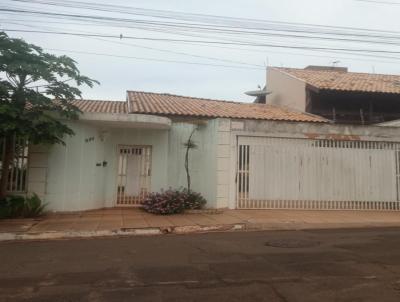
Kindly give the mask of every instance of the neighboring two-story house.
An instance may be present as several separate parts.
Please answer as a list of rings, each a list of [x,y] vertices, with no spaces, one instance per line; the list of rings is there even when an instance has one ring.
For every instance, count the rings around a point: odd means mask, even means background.
[[[336,67],[310,66],[303,69],[269,67],[267,71],[267,85],[269,93],[265,99],[265,103],[285,106],[321,116],[337,123],[352,124],[373,124],[400,119],[400,75],[389,75],[348,72],[347,68]]]

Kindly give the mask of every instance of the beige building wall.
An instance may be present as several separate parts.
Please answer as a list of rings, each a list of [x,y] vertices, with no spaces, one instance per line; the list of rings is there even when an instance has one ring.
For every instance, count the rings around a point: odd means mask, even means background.
[[[267,87],[271,94],[266,96],[266,103],[276,105],[289,107],[295,109],[302,111],[305,111],[306,107],[306,83],[292,76],[278,70],[270,66],[267,70]]]

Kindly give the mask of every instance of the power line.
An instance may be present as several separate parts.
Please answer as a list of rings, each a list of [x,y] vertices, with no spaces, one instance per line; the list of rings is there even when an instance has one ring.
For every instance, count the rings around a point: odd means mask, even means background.
[[[152,58],[148,58],[132,56],[119,55],[102,53],[92,52],[81,51],[71,50],[60,49],[48,48],[44,48],[44,49],[52,51],[68,52],[73,53],[85,54],[89,55],[104,56],[110,57],[121,58],[141,60],[158,62],[173,63],[196,65],[208,66],[239,69],[261,70],[265,70],[265,68],[248,67],[242,66],[225,65],[217,64],[212,64],[195,62],[183,61],[171,60]]]
[[[293,28],[293,26],[301,26],[299,25],[290,25],[298,23],[283,23],[287,27],[271,27],[271,24],[268,28],[262,27],[251,27],[234,25],[225,26],[225,25],[210,23],[213,24],[178,22],[173,22],[135,19],[117,18],[112,17],[71,14],[27,10],[4,8],[0,11],[19,13],[22,13],[34,15],[43,15],[51,17],[64,18],[76,18],[82,20],[89,20],[91,21],[98,20],[110,22],[125,22],[138,24],[138,23],[155,26],[156,25],[168,27],[195,29],[199,30],[199,29],[217,32],[230,32],[227,28],[246,29],[241,31],[236,30],[232,32],[241,33],[262,35],[262,31],[269,31],[269,35],[271,31],[286,32],[292,32],[312,34],[321,34],[339,36],[353,36],[369,38],[384,39],[400,39],[399,32],[364,29],[354,29],[350,32],[337,32],[331,31],[325,32],[310,30],[310,25],[305,24],[306,27],[302,28]],[[330,28],[332,27],[324,26],[312,25],[316,28]],[[316,38],[327,39],[327,37],[316,37],[308,36],[311,38]],[[153,15],[139,14],[140,15],[154,17]],[[280,24],[281,23],[269,21],[272,24]],[[257,32],[249,32],[250,29],[257,30]],[[365,42],[367,41],[351,39],[355,41]],[[395,36],[388,36],[388,33],[397,35]],[[361,33],[363,32],[370,32],[367,34]],[[17,2],[22,0],[13,0]],[[340,29],[346,27],[337,27]],[[371,34],[372,31],[375,34]],[[356,30],[359,32],[354,32]]]
[[[217,58],[215,57],[205,56],[187,53],[185,52],[163,49],[135,44],[117,41],[112,41],[100,38],[92,37],[87,37],[89,38],[104,42],[133,47],[138,48],[153,50],[157,51],[162,52],[181,55],[197,58],[205,59],[215,61],[237,64],[255,67],[260,67],[264,68],[264,66],[263,65],[253,64],[245,62],[233,60]],[[29,27],[44,28],[44,27],[39,26],[35,26],[13,22],[7,22],[7,23]],[[82,32],[81,30],[81,33],[88,33],[90,34],[92,32]],[[52,33],[55,30],[51,30]],[[50,27],[45,27],[48,28]]]
[[[60,35],[78,36],[85,37],[100,37],[104,38],[127,39],[140,40],[155,41],[189,43],[211,44],[222,45],[238,45],[245,46],[262,47],[285,48],[295,49],[310,50],[324,50],[345,51],[350,52],[371,53],[394,54],[400,54],[400,51],[394,51],[371,49],[363,49],[341,48],[326,47],[304,46],[298,46],[273,44],[263,43],[241,42],[208,41],[202,40],[175,39],[163,38],[153,38],[147,37],[127,36],[116,35],[94,34],[85,34],[81,33],[61,32],[41,31],[33,30],[6,29],[5,27],[4,31],[13,32],[38,33]]]
[[[63,1],[62,4],[68,3],[68,6],[62,5],[58,2],[53,1],[33,0],[16,0],[13,2],[29,2],[74,8],[87,8],[105,11],[116,11],[126,13],[131,10],[136,10],[140,13],[131,13],[140,16],[174,19],[187,19],[189,15],[191,21],[193,16],[200,17],[196,19],[203,22],[211,20],[213,24],[218,23],[217,26],[209,27],[210,25],[202,23],[200,28],[199,23],[154,22],[154,21],[89,16],[69,14],[57,14],[57,17],[66,18],[72,18],[76,17],[83,18],[79,20],[94,22],[98,25],[107,26],[128,27],[123,23],[136,23],[134,28],[193,37],[199,37],[198,33],[191,35],[185,34],[182,32],[197,30],[213,32],[213,28],[217,28],[214,32],[218,34],[222,33],[236,35],[242,33],[247,35],[250,34],[261,36],[267,36],[271,33],[248,31],[249,26],[242,26],[244,23],[226,26],[221,24],[226,20],[230,21],[235,20],[255,22],[266,24],[290,25],[290,27],[257,28],[257,30],[272,31],[302,32],[305,27],[308,33],[312,33],[317,32],[312,28],[307,28],[310,26],[317,28],[341,29],[352,30],[351,32],[343,32],[329,31],[325,34],[334,35],[347,35],[380,38],[400,39],[400,36],[388,36],[355,33],[353,30],[361,32],[371,32],[394,33],[398,34],[400,32],[371,30],[367,29],[324,26],[296,23],[280,22],[264,20],[235,18],[217,16],[183,13],[168,11],[153,10],[123,6],[109,5],[70,1]],[[152,41],[161,41],[175,43],[181,43],[237,50],[237,48],[230,48],[225,46],[230,44],[249,47],[258,46],[279,48],[291,48],[297,50],[313,51],[332,53],[346,53],[352,55],[398,60],[397,57],[377,55],[373,50],[363,49],[336,48],[322,47],[310,47],[304,46],[298,47],[294,47],[290,45],[281,45],[254,43],[251,41],[241,41],[229,39],[223,39],[228,41],[232,41],[235,43],[213,44],[208,43],[216,43],[216,41],[207,41],[172,39],[167,40],[155,39]],[[145,48],[145,46],[125,43],[118,41],[109,41],[96,37],[90,38],[128,46]],[[393,42],[362,40],[363,43],[377,43],[382,44],[399,45]],[[173,28],[180,27],[179,32],[175,32],[164,29],[160,29],[164,26]],[[175,52],[153,48],[147,48],[159,51],[175,53]],[[226,28],[243,28],[246,30],[226,30]],[[193,55],[181,52],[176,52],[178,54],[187,55],[197,57],[197,55]],[[253,49],[240,49],[243,51],[258,51]],[[32,11],[23,11],[27,13],[43,13]],[[313,39],[318,37],[304,36],[305,39],[309,38]],[[236,61],[231,63],[240,64],[245,63]],[[304,28],[295,28],[292,26],[303,26]],[[137,23],[142,24],[146,27],[139,27]],[[106,36],[106,38],[115,39],[115,36],[112,37]],[[115,22],[106,25],[104,22]],[[288,37],[299,38],[298,36],[290,36]],[[386,53],[385,51],[379,50],[380,53]],[[200,58],[208,58],[204,56],[198,56]],[[45,16],[55,17],[51,14]],[[396,54],[398,52],[386,52]],[[355,40],[348,40],[354,43]],[[87,6],[82,7],[82,3]],[[219,60],[217,57],[212,59]],[[86,17],[90,19],[83,19]]]
[[[33,3],[45,5],[50,5],[62,7],[77,8],[82,8],[107,12],[117,12],[126,14],[155,17],[156,18],[160,18],[180,20],[197,20],[210,23],[219,24],[223,22],[228,22],[236,24],[241,23],[242,27],[245,22],[252,24],[285,25],[309,27],[324,29],[334,29],[364,31],[371,31],[383,33],[393,33],[393,31],[387,31],[372,29],[367,29],[351,27],[320,25],[301,23],[285,22],[246,18],[242,18],[222,16],[191,13],[186,13],[168,10],[160,10],[140,8],[129,6],[125,6],[112,4],[102,4],[80,1],[71,1],[65,0],[61,2],[45,0],[10,0],[14,2]]]
[[[355,0],[353,1],[362,2],[377,4],[392,5],[400,5],[400,2],[396,2],[382,1],[366,0]]]
[[[345,59],[358,61],[362,61],[384,63],[388,64],[391,63],[397,63],[400,58],[398,57],[380,55],[358,54],[348,53],[344,52],[330,51],[322,51],[326,53],[331,53],[332,55],[328,57],[326,54],[325,56],[314,54],[295,53],[281,52],[275,52],[268,50],[268,53],[273,53],[286,54],[300,56],[316,57],[336,59]],[[129,43],[93,37],[87,37],[93,39],[99,41],[133,47],[153,50],[163,52],[176,54],[194,57],[199,58],[203,58],[218,61],[241,64],[252,66],[261,67],[261,65],[245,63],[240,61],[228,60],[205,56],[191,54],[183,52],[178,52],[170,50],[144,46],[136,44]],[[265,51],[255,49],[235,48],[223,46],[209,45],[198,45],[201,46],[206,46],[208,47],[238,51],[241,51],[263,53],[265,54]],[[46,26],[37,26],[6,21],[6,23],[21,25],[27,27],[34,27],[39,28],[61,30],[58,28],[53,28]],[[352,57],[345,57],[335,55],[338,53],[342,53],[358,57],[356,58]],[[93,33],[86,31],[78,31],[81,33]],[[386,59],[386,61],[376,60],[377,58]],[[66,23],[66,24],[81,25],[83,24],[70,23]],[[367,59],[357,58],[362,56],[369,58]],[[57,24],[59,23],[64,24],[64,22],[52,22]],[[190,45],[196,45],[198,44],[192,43],[187,43]],[[24,20],[18,20],[23,22]],[[314,52],[314,50],[310,50]]]

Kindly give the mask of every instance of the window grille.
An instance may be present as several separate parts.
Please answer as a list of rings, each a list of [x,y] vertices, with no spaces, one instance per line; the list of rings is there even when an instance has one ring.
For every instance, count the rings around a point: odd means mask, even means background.
[[[9,170],[8,179],[7,191],[11,193],[23,193],[27,191],[27,182],[28,160],[28,143],[26,139],[16,139],[13,147],[14,151],[14,156],[11,163]],[[0,140],[0,151],[1,149],[0,158],[0,175],[3,168],[3,165],[5,153],[5,145],[3,140]]]

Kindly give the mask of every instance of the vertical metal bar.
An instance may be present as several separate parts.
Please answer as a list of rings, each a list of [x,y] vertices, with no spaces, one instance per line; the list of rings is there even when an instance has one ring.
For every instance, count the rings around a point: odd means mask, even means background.
[[[246,148],[246,199],[249,200],[249,190],[250,172],[250,145],[247,145]]]
[[[14,173],[14,191],[18,192],[19,190],[19,181],[20,167],[20,157],[21,159],[20,152],[20,147],[22,147],[20,144],[21,140],[16,139],[15,141],[15,145],[14,162],[13,168],[15,172]]]
[[[11,168],[9,178],[9,191],[14,191],[14,175],[15,159],[15,155],[12,159],[11,164]],[[13,150],[13,154],[15,154],[16,137],[14,135],[14,138],[13,143],[14,141]]]
[[[22,161],[21,159],[20,176],[19,181],[20,185],[20,189],[21,191],[25,191],[26,187],[25,188],[25,183],[24,179],[26,175],[26,170],[27,164],[26,166],[27,156],[26,152],[27,144],[26,140],[21,140],[21,148],[22,152],[21,155]]]
[[[237,156],[237,180],[236,178],[237,186],[237,196],[240,209],[241,207],[242,209],[241,195],[241,191],[240,187],[241,181],[241,147],[242,146],[238,145]]]
[[[244,193],[244,145],[242,145],[241,148],[241,197],[246,208],[248,207],[248,203],[246,201]]]
[[[237,206],[238,208],[242,208],[240,198],[240,187],[239,189],[240,181],[239,179],[240,175],[240,146],[241,145],[237,144],[236,157],[236,175],[235,179],[236,183],[236,200]]]
[[[241,166],[240,171],[240,190],[241,198],[243,205],[246,208],[250,206],[246,203],[246,201],[244,197],[244,145],[241,145],[241,151],[240,158],[241,156],[240,163]]]

